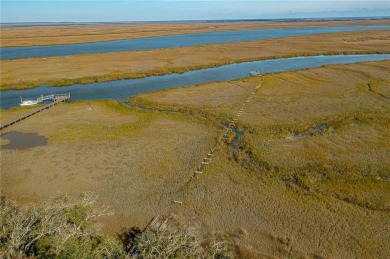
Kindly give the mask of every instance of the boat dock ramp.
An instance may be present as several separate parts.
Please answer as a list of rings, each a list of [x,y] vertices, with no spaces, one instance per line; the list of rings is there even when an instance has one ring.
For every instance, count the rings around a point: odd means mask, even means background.
[[[37,101],[42,102],[46,100],[50,100],[50,99],[54,101],[54,102],[58,101],[62,102],[63,101],[68,101],[70,98],[70,93],[66,93],[68,94],[53,94],[45,96],[42,95],[41,97],[37,98]]]
[[[68,94],[53,94],[46,96],[42,96],[38,98],[37,97],[37,101],[42,102],[45,100],[52,100],[54,101],[44,106],[38,108],[30,112],[10,121],[0,125],[0,130],[2,130],[7,127],[18,122],[23,120],[31,116],[51,107],[61,102],[69,101],[70,99],[70,93],[66,93]]]

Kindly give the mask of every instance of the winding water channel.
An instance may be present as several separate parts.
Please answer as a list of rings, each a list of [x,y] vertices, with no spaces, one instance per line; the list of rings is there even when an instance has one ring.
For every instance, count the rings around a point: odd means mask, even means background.
[[[0,48],[0,59],[14,59],[40,57],[63,56],[82,54],[117,52],[169,48],[186,47],[203,45],[227,43],[256,40],[280,38],[294,36],[299,36],[328,33],[352,31],[373,30],[390,29],[390,26],[349,26],[347,27],[321,27],[299,28],[277,29],[250,30],[210,32],[164,36],[124,40],[118,40],[103,42],[46,46],[24,47],[14,47]]]
[[[343,64],[367,61],[390,60],[390,54],[374,54],[372,55],[346,55],[324,56],[301,57],[277,59],[260,61],[240,63],[221,66],[220,67],[191,71],[181,74],[172,74],[159,76],[155,76],[139,79],[122,80],[107,82],[87,84],[86,85],[76,84],[71,86],[59,87],[53,87],[43,86],[31,89],[21,90],[11,90],[1,92],[1,109],[7,109],[19,105],[20,97],[24,99],[35,99],[41,95],[71,93],[71,101],[84,100],[101,100],[108,99],[123,100],[128,97],[143,93],[165,89],[209,82],[232,80],[249,76],[249,71],[256,70],[270,73],[297,70],[301,69],[318,67],[323,65],[336,64]]]

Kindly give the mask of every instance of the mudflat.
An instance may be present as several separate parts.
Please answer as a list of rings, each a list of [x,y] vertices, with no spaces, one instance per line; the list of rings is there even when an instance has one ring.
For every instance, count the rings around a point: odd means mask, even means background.
[[[390,148],[389,144],[390,112],[390,60],[346,65],[333,65],[317,68],[174,89],[146,94],[132,98],[132,109],[115,101],[61,104],[4,130],[38,134],[47,138],[48,145],[22,150],[1,150],[1,193],[19,202],[42,201],[59,191],[75,195],[83,191],[93,191],[100,195],[100,202],[113,208],[116,214],[105,221],[105,232],[116,233],[123,227],[144,226],[157,214],[177,214],[201,226],[204,231],[224,231],[240,237],[238,248],[244,257],[291,258],[307,257],[342,258],[386,258],[389,253],[387,242],[390,237],[385,225],[389,217],[390,207]],[[236,118],[235,127],[244,132],[237,142],[238,150],[220,140],[227,125]],[[211,162],[203,169],[203,174],[194,177],[194,172],[210,151],[214,150]],[[20,113],[19,108],[1,112],[8,118]],[[236,115],[242,107],[246,107],[240,117]]]
[[[364,25],[389,25],[389,20],[364,20],[330,21],[314,21],[290,22],[286,21],[272,22],[242,22],[212,23],[208,22],[190,23],[148,23],[108,24],[53,26],[22,27],[10,28],[0,28],[1,42],[1,47],[32,46],[42,46],[106,41],[138,38],[171,35],[217,31],[263,29],[312,27]]]
[[[43,84],[59,86],[80,83],[87,83],[144,77],[152,75],[160,75],[170,73],[179,73],[190,70],[213,67],[232,63],[285,57],[334,54],[354,54],[389,53],[390,35],[388,30],[380,30],[378,31],[365,31],[334,33],[323,35],[302,36],[268,40],[263,40],[202,46],[144,51],[139,51],[66,56],[61,57],[36,58],[12,60],[1,60],[1,90],[12,89],[19,89],[35,87]]]

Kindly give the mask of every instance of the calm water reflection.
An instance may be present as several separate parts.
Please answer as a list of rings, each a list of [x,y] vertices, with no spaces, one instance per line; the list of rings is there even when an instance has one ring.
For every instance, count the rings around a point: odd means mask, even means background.
[[[390,29],[390,26],[350,26],[346,27],[327,27],[305,28],[272,29],[254,30],[227,31],[219,32],[209,32],[167,36],[163,36],[125,40],[119,40],[103,42],[46,46],[26,47],[14,47],[0,48],[1,54],[0,59],[13,59],[37,57],[62,56],[81,54],[85,54],[129,51],[184,47],[246,41],[278,38],[294,36],[299,36],[328,33],[351,31]]]
[[[312,68],[330,64],[339,64],[390,59],[390,54],[381,54],[377,55],[348,55],[326,56],[301,57],[250,62],[227,65],[214,68],[191,71],[181,74],[174,74],[149,77],[140,79],[122,80],[83,85],[77,84],[71,86],[61,87],[51,87],[43,86],[31,89],[21,90],[13,90],[1,92],[1,108],[6,109],[19,105],[20,97],[24,99],[33,99],[43,95],[67,93],[71,93],[71,101],[84,100],[102,100],[107,99],[124,100],[126,98],[137,94],[171,88],[192,85],[209,82],[232,80],[249,76],[249,71],[256,70],[270,73],[297,70],[307,68]]]
[[[6,139],[10,141],[10,143],[3,146],[2,147],[2,148],[9,149],[21,149],[30,148],[34,147],[47,145],[47,141],[46,137],[37,135],[38,134],[32,133],[25,133],[14,131],[1,135],[1,139]]]

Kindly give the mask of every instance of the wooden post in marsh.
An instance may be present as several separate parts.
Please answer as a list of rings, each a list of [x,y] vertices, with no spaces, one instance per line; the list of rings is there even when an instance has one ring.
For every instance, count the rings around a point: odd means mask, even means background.
[[[255,87],[248,98],[242,102],[241,108],[238,111],[235,117],[229,122],[228,126],[224,128],[226,130],[220,139],[221,140],[226,144],[227,142],[227,137],[233,132],[237,122],[239,121],[239,119],[243,114],[245,110],[245,109],[253,99],[253,97],[256,93],[256,90],[260,88],[262,84],[263,80],[262,80],[260,84]],[[213,157],[214,160],[214,151],[220,149],[222,145],[218,144],[216,148],[207,153],[207,156],[203,158],[199,165],[195,171],[193,171],[192,178],[191,176],[190,181],[195,179],[199,176],[203,175],[207,169]],[[178,203],[178,204],[182,205],[182,202],[180,201],[175,200],[174,203]]]

